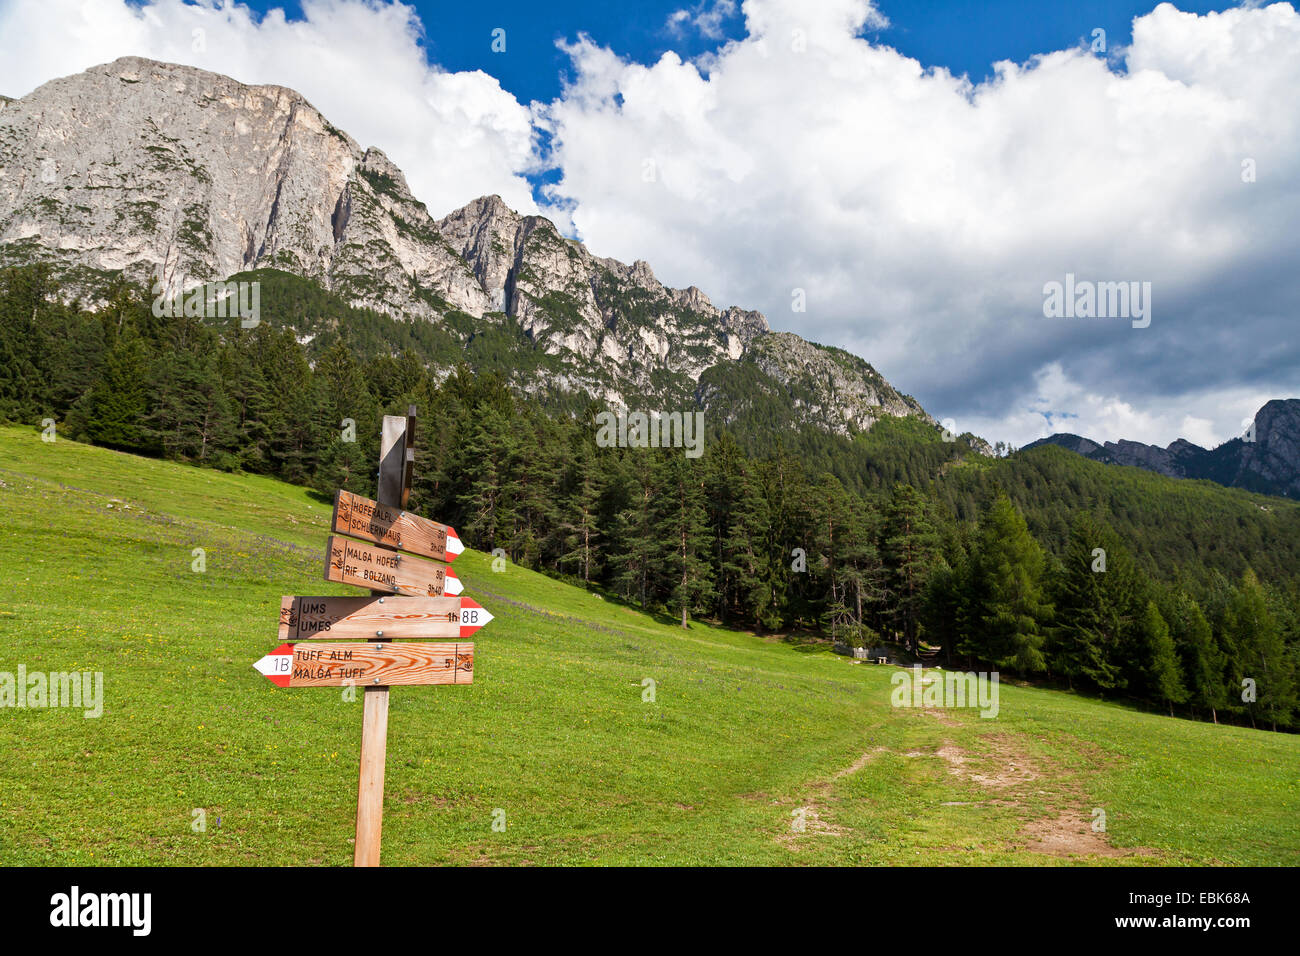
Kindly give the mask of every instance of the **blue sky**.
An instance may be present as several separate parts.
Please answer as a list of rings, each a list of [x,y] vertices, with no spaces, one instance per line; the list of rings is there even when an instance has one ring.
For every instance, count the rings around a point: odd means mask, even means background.
[[[559,98],[571,76],[570,60],[559,44],[574,42],[582,33],[628,60],[650,65],[670,50],[689,61],[746,36],[739,0],[707,35],[687,24],[670,25],[670,18],[680,10],[696,14],[718,7],[716,0],[646,0],[642,2],[536,2],[454,3],[417,0],[411,2],[425,28],[424,48],[430,63],[452,72],[480,70],[492,76],[523,104]],[[1093,29],[1101,28],[1110,47],[1130,43],[1132,19],[1154,7],[1152,0],[1072,0],[1056,4],[1035,0],[883,0],[877,5],[890,22],[883,29],[867,28],[861,34],[919,61],[926,69],[943,68],[978,83],[992,76],[992,64],[1000,60],[1024,62],[1035,55],[1093,41]],[[290,20],[303,18],[299,1],[253,0],[246,5],[262,14],[271,9],[283,10]],[[558,169],[527,172],[535,200],[544,202],[542,188],[559,178]],[[1231,7],[1233,3],[1180,0],[1179,9],[1199,13]],[[505,31],[505,53],[493,49],[497,29]]]
[[[667,24],[672,13],[697,6],[688,0],[646,0],[642,2],[538,2],[454,3],[414,0],[413,5],[426,27],[426,48],[430,61],[453,71],[483,69],[523,102],[557,97],[570,62],[555,44],[587,34],[596,42],[640,63],[651,63],[671,49],[687,60],[745,35],[738,4],[734,13],[720,22],[721,37],[711,38],[689,29],[671,30]],[[943,67],[978,82],[990,75],[993,62],[1004,59],[1021,62],[1036,54],[1066,48],[1092,36],[1092,29],[1103,28],[1111,45],[1129,43],[1132,18],[1152,10],[1153,0],[1071,0],[1061,3],[1019,0],[884,0],[878,5],[891,24],[882,30],[867,30],[866,35],[917,60],[926,68]],[[302,16],[297,0],[280,3],[255,0],[247,5],[256,10],[283,9],[291,20]],[[1235,3],[1180,0],[1179,10],[1200,13],[1232,7]],[[493,53],[490,46],[493,29],[506,29],[506,55]]]

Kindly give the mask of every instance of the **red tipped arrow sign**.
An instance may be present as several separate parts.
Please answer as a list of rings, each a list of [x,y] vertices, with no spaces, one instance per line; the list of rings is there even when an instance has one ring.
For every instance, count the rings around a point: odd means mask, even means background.
[[[404,595],[430,597],[459,595],[463,590],[461,582],[449,568],[432,560],[406,555],[377,546],[331,535],[328,541],[325,575],[326,580]]]
[[[254,668],[269,679],[274,684],[279,687],[288,687],[291,679],[292,661],[294,645],[286,642],[253,664]]]
[[[469,597],[408,597],[391,595],[362,597],[282,597],[279,636],[282,641],[305,640],[390,639],[467,639],[493,619],[493,615]]]
[[[332,529],[338,533],[364,539],[370,542],[442,561],[451,562],[464,551],[464,545],[453,528],[410,513],[399,507],[382,504],[341,489],[336,494],[332,524]]]

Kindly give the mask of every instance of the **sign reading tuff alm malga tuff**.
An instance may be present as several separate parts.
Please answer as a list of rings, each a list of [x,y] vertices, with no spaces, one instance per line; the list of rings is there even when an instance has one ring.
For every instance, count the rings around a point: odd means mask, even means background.
[[[331,535],[328,540],[325,580],[411,596],[435,597],[460,594],[463,589],[460,581],[446,566],[427,559],[403,554],[373,545]]]
[[[284,643],[258,661],[254,667],[276,685],[282,687],[321,687],[462,684],[472,683],[474,643],[385,643],[359,644]]]
[[[401,508],[385,505],[344,490],[336,492],[332,526],[334,532],[441,561],[452,562],[464,549],[463,543],[453,528],[410,513]]]

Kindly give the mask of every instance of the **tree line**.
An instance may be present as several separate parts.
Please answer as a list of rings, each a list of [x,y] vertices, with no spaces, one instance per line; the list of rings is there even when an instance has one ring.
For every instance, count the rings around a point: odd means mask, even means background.
[[[461,366],[446,375],[414,352],[367,354],[337,334],[302,343],[292,327],[270,320],[248,330],[184,316],[155,316],[147,292],[121,280],[111,284],[94,310],[63,300],[47,269],[27,267],[0,272],[0,420],[36,423],[52,418],[66,437],[128,451],[277,477],[331,494],[337,487],[372,495],[380,416],[417,404],[423,424],[411,508],[453,525],[474,548],[611,594],[685,624],[693,617],[763,632],[816,634],[859,647],[891,641],[959,667],[998,669],[1191,715],[1282,728],[1300,727],[1297,675],[1300,646],[1300,579],[1275,571],[1288,565],[1280,544],[1241,553],[1228,563],[1129,547],[1146,513],[1139,495],[1061,510],[1063,486],[1106,480],[1052,448],[1023,466],[1009,460],[964,469],[949,447],[926,443],[913,425],[880,424],[844,460],[870,452],[876,477],[847,480],[826,464],[837,446],[808,438],[815,456],[777,435],[713,428],[701,459],[687,458],[682,449],[597,447],[596,404],[561,411],[511,393],[502,375]],[[1254,515],[1240,521],[1213,520],[1207,533],[1228,540],[1249,532]],[[1033,468],[1051,468],[1055,488]],[[1271,572],[1262,582],[1249,561]]]

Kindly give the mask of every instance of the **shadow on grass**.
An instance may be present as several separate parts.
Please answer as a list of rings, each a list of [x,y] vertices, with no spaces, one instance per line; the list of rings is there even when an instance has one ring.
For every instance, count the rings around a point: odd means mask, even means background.
[[[813,653],[832,650],[832,640],[814,632],[800,631],[781,635],[779,639],[793,650],[800,653]]]
[[[334,493],[327,494],[314,489],[308,489],[307,494],[308,498],[316,502],[333,507],[334,501]]]

